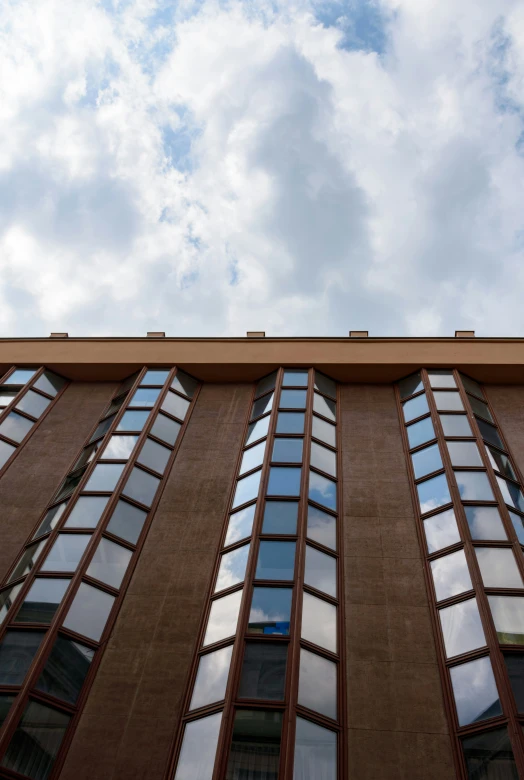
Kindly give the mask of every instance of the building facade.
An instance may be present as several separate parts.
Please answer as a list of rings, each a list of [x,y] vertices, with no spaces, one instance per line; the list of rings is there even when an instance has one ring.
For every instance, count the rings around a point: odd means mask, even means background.
[[[55,780],[524,780],[524,339],[371,339],[362,334],[344,339],[169,339],[158,334],[142,339],[3,339],[0,347],[0,778]]]

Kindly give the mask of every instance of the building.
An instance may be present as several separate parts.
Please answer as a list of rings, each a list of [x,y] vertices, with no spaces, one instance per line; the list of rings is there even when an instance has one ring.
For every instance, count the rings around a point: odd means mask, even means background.
[[[63,780],[488,780],[524,779],[524,541],[524,339],[479,339],[469,332],[438,339],[376,339],[359,332],[337,339],[270,339],[259,333],[236,339],[170,339],[158,333],[137,339],[75,339],[56,333],[49,339],[0,339],[0,777]]]

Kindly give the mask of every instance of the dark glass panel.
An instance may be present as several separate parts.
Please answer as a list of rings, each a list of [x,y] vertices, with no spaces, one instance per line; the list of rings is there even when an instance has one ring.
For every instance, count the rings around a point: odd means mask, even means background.
[[[0,646],[0,685],[18,685],[22,684],[37,652],[44,635],[42,632],[28,631],[18,631],[8,630]]]
[[[112,492],[116,486],[121,475],[125,467],[124,463],[97,463],[83,490],[90,492]]]
[[[135,411],[129,410],[125,411],[116,429],[118,431],[141,431],[146,423],[150,413],[149,411]]]
[[[456,383],[452,371],[448,370],[430,369],[428,371],[429,382],[432,388],[456,388]]]
[[[334,653],[337,653],[337,607],[307,592],[303,592],[303,600],[301,637]]]
[[[121,396],[114,398],[111,402],[104,415],[114,415],[114,413],[118,412],[126,400],[127,396],[122,394]]]
[[[56,526],[66,507],[68,502],[66,501],[56,505],[49,510],[46,514],[40,525],[35,533],[33,538],[36,538],[50,531]]]
[[[114,414],[101,421],[98,425],[91,437],[90,442],[95,440],[103,436],[108,431],[112,424],[115,418]]]
[[[245,577],[246,568],[250,547],[250,543],[229,552],[223,554],[221,557],[219,570],[215,587],[215,592],[229,588],[243,581]]]
[[[2,766],[15,771],[33,780],[47,780],[52,768],[71,718],[71,716],[35,701],[30,700],[27,705],[5,754],[2,760]]]
[[[462,500],[494,501],[494,497],[486,472],[454,471],[457,484]]]
[[[23,581],[11,587],[5,589],[0,592],[0,626],[4,620],[9,610],[23,586]]]
[[[469,400],[472,410],[474,414],[483,418],[492,423],[494,423],[494,421],[488,406],[485,402],[479,399],[469,395]]]
[[[46,624],[50,623],[60,604],[69,585],[70,579],[63,579],[37,578],[33,583],[31,587],[19,609],[14,621],[16,623],[41,623]]]
[[[266,415],[265,417],[261,418],[256,422],[252,423],[248,426],[248,430],[245,443],[246,446],[266,436],[267,436],[270,419],[270,415]]]
[[[139,537],[148,513],[122,500],[119,500],[108,524],[107,531],[133,544],[137,543]]]
[[[151,439],[147,438],[142,448],[138,457],[138,462],[153,470],[160,474],[163,474],[171,454],[171,450],[157,443]]]
[[[29,432],[34,424],[32,421],[13,411],[9,413],[0,425],[0,434],[18,443],[20,443]]]
[[[270,470],[267,494],[278,496],[298,496],[300,492],[301,468],[293,467],[278,467],[272,466]]]
[[[440,414],[440,420],[443,428],[444,436],[457,437],[462,436],[469,437],[473,436],[467,415],[463,414]]]
[[[256,504],[251,505],[230,515],[227,533],[224,545],[227,546],[243,539],[251,536],[252,532],[253,523]]]
[[[336,569],[336,560],[335,558],[320,551],[309,545],[306,545],[306,558],[304,580],[305,584],[315,588],[335,598],[337,594]]]
[[[205,635],[203,645],[207,646],[214,643],[234,635],[236,631],[240,606],[242,595],[242,590],[238,590],[233,593],[226,595],[212,601]]]
[[[426,442],[436,438],[436,437],[431,417],[426,417],[418,422],[406,427],[410,450]]]
[[[179,419],[184,420],[186,414],[190,404],[189,400],[178,395],[173,392],[168,391],[161,408],[166,412]]]
[[[504,655],[507,670],[518,713],[524,713],[524,655],[518,654],[508,654]]]
[[[486,641],[477,604],[476,598],[472,598],[439,610],[439,614],[447,659],[452,657],[475,650],[486,645]]]
[[[438,445],[435,444],[411,454],[415,477],[417,479],[443,468],[443,466]]]
[[[30,389],[21,399],[16,406],[17,409],[33,417],[38,418],[41,416],[51,402],[51,400]]]
[[[298,507],[298,502],[290,501],[267,501],[265,506],[262,530],[262,534],[287,534],[294,535],[297,531]]]
[[[174,780],[208,780],[212,777],[222,716],[222,711],[190,722],[185,726],[183,739]]]
[[[189,709],[193,710],[224,699],[229,673],[233,644],[201,656]]]
[[[507,537],[499,513],[498,508],[494,507],[472,506],[464,506],[466,516],[471,536],[473,540],[505,540]]]
[[[509,737],[506,728],[502,728],[470,736],[462,739],[462,743],[468,776],[468,780],[518,780],[518,774]]]
[[[59,534],[56,538],[41,568],[42,571],[63,572],[74,572],[91,538],[91,534]]]
[[[160,484],[160,479],[134,466],[123,489],[123,493],[127,496],[149,507],[151,506],[159,484]]]
[[[16,449],[16,447],[0,439],[0,468],[7,462]]]
[[[278,780],[279,759],[282,724],[282,713],[273,711],[253,710],[236,710],[232,739],[226,775],[226,780]]]
[[[300,652],[300,665],[299,680],[298,703],[303,706],[336,720],[337,716],[337,665],[331,661],[301,647]]]
[[[423,384],[420,371],[417,372],[399,381],[398,385],[401,399],[404,399],[423,389]]]
[[[295,542],[273,541],[261,541],[260,544],[255,579],[293,580],[294,571],[295,547]]]
[[[238,479],[233,503],[233,508],[237,507],[254,499],[258,496],[261,474],[261,469],[239,480]]]
[[[282,390],[281,392],[279,406],[280,408],[297,409],[304,409],[306,405],[306,390]]]
[[[9,385],[24,385],[33,377],[36,372],[35,369],[15,369],[15,371],[7,378],[9,379],[4,380],[4,384]]]
[[[132,552],[126,548],[106,538],[102,538],[93,556],[86,573],[90,576],[115,588],[119,588],[127,570],[130,561],[132,556]]]
[[[284,700],[287,657],[287,644],[260,642],[248,642],[245,646],[244,656],[239,687],[238,697],[243,698],[269,700]]]
[[[274,372],[269,375],[260,379],[256,387],[255,396],[257,397],[269,391],[274,389],[276,381],[277,372]]]
[[[85,471],[87,467],[84,467],[81,471],[73,476],[66,477],[61,486],[55,498],[55,501],[59,501],[70,496],[81,481],[84,475]]]
[[[490,657],[483,657],[451,668],[450,673],[459,725],[463,726],[485,720],[502,714],[502,709],[499,698],[496,684],[492,669]]]
[[[268,412],[272,409],[274,395],[275,394],[271,393],[260,398],[254,402],[250,418],[252,420],[259,417],[264,414]]]
[[[505,477],[518,481],[517,477],[510,460],[507,455],[487,445],[486,449],[492,466],[492,467]]]
[[[314,379],[314,385],[315,389],[320,391],[322,394],[327,395],[336,400],[336,392],[337,386],[334,380],[319,372],[315,370]]]
[[[89,638],[95,641],[99,641],[105,628],[108,617],[114,603],[115,597],[86,583],[82,582],[75,596],[64,621],[64,627]]]
[[[502,548],[476,547],[475,550],[484,585],[486,588],[523,588],[524,585],[512,550]]]
[[[487,442],[501,449],[504,449],[504,446],[501,440],[496,427],[476,417],[480,433],[483,439]]]
[[[337,487],[336,483],[315,472],[310,471],[309,478],[309,499],[326,507],[329,509],[336,510],[337,496]]]
[[[11,706],[15,699],[17,695],[12,695],[0,694],[0,729],[3,724],[10,710]]]
[[[483,465],[477,445],[475,442],[456,441],[448,441],[447,445],[453,467],[461,467],[463,466],[474,467]]]
[[[240,468],[239,474],[242,475],[253,469],[262,465],[266,446],[266,439],[258,444],[255,445],[244,451]]]
[[[430,564],[433,577],[437,601],[451,597],[472,589],[472,584],[464,552],[463,549],[459,551],[443,556],[432,561]]]
[[[150,432],[155,437],[165,442],[174,446],[180,430],[181,428],[181,424],[169,418],[165,415],[159,413],[156,418]]]
[[[37,690],[41,691],[71,704],[76,704],[77,700],[95,653],[93,649],[59,635],[56,639],[48,659],[36,685]]]
[[[254,587],[249,619],[248,631],[252,633],[271,635],[289,635],[292,588]]]
[[[333,401],[322,396],[315,392],[313,400],[313,408],[315,412],[334,422],[336,419],[336,403]]]
[[[103,512],[109,500],[109,496],[80,496],[77,500],[64,526],[66,528],[96,528]]]
[[[337,780],[337,737],[336,733],[297,716],[296,724],[294,767],[293,780],[312,780],[317,777],[323,780]]]
[[[404,418],[406,423],[429,413],[429,409],[425,393],[418,396],[408,401],[403,404],[403,410]]]
[[[96,442],[88,445],[84,448],[76,462],[71,470],[73,472],[87,465],[92,461],[103,442],[103,439],[101,439]]]
[[[171,385],[171,388],[190,398],[193,398],[199,383],[198,381],[181,370],[179,368]]]
[[[336,537],[337,531],[336,524],[337,522],[335,517],[315,507],[308,505],[307,528],[307,537],[334,550],[338,547]]]
[[[456,543],[460,541],[460,536],[457,525],[455,514],[453,509],[448,509],[427,519],[423,523],[427,542],[428,552],[432,553]]]
[[[301,463],[302,461],[303,447],[303,439],[299,438],[275,438],[273,447],[272,460],[274,462],[288,462]]]
[[[308,370],[296,369],[285,369],[284,371],[283,386],[294,386],[307,387],[308,383]]]
[[[160,388],[141,388],[136,389],[128,404],[128,408],[144,407],[148,408],[152,408],[156,402],[160,393]]]
[[[276,433],[291,434],[304,434],[304,429],[305,415],[301,412],[279,412],[277,418]]]
[[[482,389],[479,383],[473,379],[462,374],[461,375],[462,382],[466,391],[481,398],[484,398],[484,394]]]
[[[34,567],[43,550],[47,543],[47,539],[31,545],[25,549],[13,571],[6,582],[10,582],[28,574]]]
[[[55,397],[65,384],[67,380],[60,376],[48,370],[46,370],[38,379],[34,384],[34,387],[54,397]]]

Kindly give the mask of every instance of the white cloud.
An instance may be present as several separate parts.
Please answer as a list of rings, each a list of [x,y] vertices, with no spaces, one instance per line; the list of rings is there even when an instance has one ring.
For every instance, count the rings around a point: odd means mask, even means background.
[[[524,111],[524,13],[517,0],[381,0],[267,2],[191,0],[174,5],[158,0],[117,3],[76,0],[74,7],[52,0],[10,0],[0,9],[0,320],[5,335],[41,335],[56,329],[78,334],[144,334],[147,329],[164,329],[171,335],[243,334],[247,329],[264,329],[270,334],[344,335],[350,327],[391,335],[452,333],[455,328],[475,327],[480,334],[522,334],[519,292],[523,263]],[[376,53],[378,19],[385,48]],[[363,41],[361,48],[344,47],[346,41]]]

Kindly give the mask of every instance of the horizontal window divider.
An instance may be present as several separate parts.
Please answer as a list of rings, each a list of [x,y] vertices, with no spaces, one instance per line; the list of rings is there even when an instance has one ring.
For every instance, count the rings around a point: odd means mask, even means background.
[[[84,645],[88,647],[96,652],[101,646],[101,643],[88,637],[83,636],[63,626],[59,626],[56,634],[65,638],[80,642]]]
[[[270,410],[266,410],[260,414],[255,417],[249,419],[248,426],[250,426],[256,423],[266,417],[268,417],[271,415],[272,409],[268,409]]]
[[[161,413],[166,416],[175,421],[181,425],[185,424],[184,423],[184,420],[173,415],[160,407],[157,411],[157,415]]]
[[[311,464],[309,464],[309,469],[318,474],[327,478],[331,481],[337,483],[339,481],[337,477],[330,474],[319,469]]]
[[[475,500],[461,499],[461,503],[465,506],[483,506],[498,507],[499,505],[496,500]]]
[[[201,648],[197,653],[198,659],[204,656],[209,655],[214,652],[218,649],[222,649],[226,647],[232,647],[234,643],[236,637],[230,638],[223,640],[218,641],[211,645]],[[215,706],[215,704],[212,705]]]
[[[296,535],[290,534],[262,533],[259,536],[260,541],[285,541],[296,542],[300,538]]]
[[[424,520],[439,514],[445,511],[450,509],[454,509],[454,505],[452,501],[447,503],[423,514],[420,514],[421,519]]]
[[[17,585],[24,582],[28,574],[24,574],[13,580],[3,584],[0,589],[0,593]],[[41,540],[39,538],[38,542]]]
[[[219,554],[221,559],[222,555],[223,555],[236,550],[246,545],[253,541],[251,537],[246,537],[236,541],[232,543],[226,547],[221,548]]]
[[[223,709],[225,703],[225,699],[222,699],[214,703],[190,710],[188,714],[192,716],[205,717],[209,715],[214,713],[217,708]]]
[[[106,538],[111,541],[127,549],[133,553],[137,550],[137,546],[126,540],[114,534],[108,530],[106,525],[106,528],[102,531],[101,538]]]
[[[129,459],[108,458],[104,458],[103,452],[99,458],[98,458],[97,462],[101,463],[114,464],[121,464],[125,465],[128,463]]]
[[[285,703],[284,699],[266,699],[242,697],[233,698],[233,707],[237,703],[243,707],[249,706],[251,708],[262,708],[266,709],[281,708],[285,707]]]
[[[515,596],[520,597],[524,596],[524,586],[522,589],[512,588],[501,588],[489,587],[485,586],[484,588],[486,595],[498,595]]]
[[[240,481],[244,478],[253,474],[261,470],[261,466],[260,464],[248,471],[244,472],[241,474],[239,474],[236,481]],[[237,507],[235,507],[236,511]]]
[[[28,413],[14,406],[14,407],[10,410],[15,412],[21,416],[26,418],[28,420],[33,423],[33,424],[37,422],[39,418],[34,417]],[[21,399],[21,398],[17,401],[18,404]],[[26,395],[24,392],[24,396]]]
[[[456,543],[445,548],[443,548],[432,553],[428,553],[426,556],[428,561],[431,562],[446,556],[447,555],[460,550],[464,548],[464,542],[461,540]]]
[[[39,395],[43,396],[44,398],[49,399],[52,401],[57,396],[52,396],[36,387],[33,384],[28,387],[28,391],[31,390]],[[23,394],[26,395],[26,393]]]
[[[445,474],[445,471],[443,467],[422,477],[414,479],[415,485],[419,486],[418,485],[431,479],[436,476],[440,475],[441,474]]]
[[[98,589],[108,593],[116,598],[120,594],[120,590],[89,575],[85,572],[82,577],[81,582],[85,582],[89,584]]]
[[[504,455],[509,458],[510,458],[509,454],[504,448],[494,444],[489,443],[486,446],[495,451]]]
[[[44,704],[46,704],[53,708],[67,713],[73,715],[77,712],[77,707],[65,701],[46,693],[35,688],[31,688],[29,695],[29,698]]]
[[[247,643],[251,643],[264,642],[271,643],[290,644],[290,635],[264,634],[259,634],[247,632],[243,634],[243,640]]]
[[[242,451],[245,452],[249,451],[255,447],[256,446],[258,446],[251,442],[249,444],[245,445],[244,446]],[[257,443],[260,444],[266,437],[264,437],[264,439],[262,439]]]
[[[143,464],[137,460],[135,460],[132,467],[139,467],[143,471],[157,478],[162,479],[163,474],[154,470],[146,465]]]
[[[483,466],[454,466],[452,465],[453,472],[460,471],[477,472],[481,473],[482,472],[486,473],[486,468]]]
[[[105,497],[110,497],[114,495],[115,491],[104,491],[98,490],[92,491],[84,490],[84,489],[80,492],[78,497],[83,496],[96,497],[94,496]]]
[[[490,653],[488,645],[485,645],[469,652],[454,656],[450,658],[446,658],[444,662],[446,667],[449,669],[469,661],[489,656]]]
[[[229,594],[242,590],[244,586],[244,582],[240,582],[228,588],[216,593],[212,593],[210,596],[210,603],[215,600]],[[208,647],[208,645],[205,646]]]
[[[313,392],[327,399],[336,404],[338,400],[334,397],[327,394],[319,389],[315,387],[314,386],[313,391]]]
[[[482,396],[480,396],[469,389],[465,391],[467,395],[475,398],[484,402],[485,403],[487,403],[486,399]]]
[[[421,415],[408,421],[403,420],[404,423],[406,427],[413,425],[431,416],[427,413],[425,413]]]
[[[121,489],[113,494],[117,496],[117,502],[121,498],[126,500],[131,503],[138,508],[144,510],[148,515],[151,511],[152,507],[145,505],[121,492]],[[116,502],[115,505],[116,507]]]
[[[319,724],[331,730],[338,730],[338,720],[332,719],[306,707],[298,703],[297,704],[297,713],[299,716],[307,718],[309,720],[313,720]],[[337,710],[339,704],[337,701]]]
[[[400,399],[402,405],[403,404],[413,398],[414,398],[424,394],[425,392],[425,388],[421,388],[423,389],[419,390],[411,395]]]
[[[299,638],[300,646],[318,656],[326,658],[333,662],[338,666],[340,663],[340,658],[339,654],[321,647],[315,644],[309,640],[303,638]]]
[[[335,606],[339,607],[339,599],[333,597],[328,594],[318,590],[310,586],[303,582],[303,588],[304,592],[307,592]]]
[[[0,440],[2,440],[14,447],[18,448],[23,443],[21,442],[16,442],[15,440],[11,439],[6,436],[2,434],[0,434]]]
[[[152,440],[156,443],[168,449],[172,452],[174,450],[174,446],[160,439],[154,435],[150,432],[147,434],[147,438]]]
[[[512,549],[514,545],[512,541],[508,539],[504,540],[480,540],[472,539],[472,543],[474,547],[489,547],[487,548],[493,547],[509,549]]]
[[[311,506],[320,510],[333,517],[338,519],[338,512],[315,501],[309,498],[305,503]]]
[[[438,610],[443,608],[449,606],[465,601],[477,595],[475,591],[472,587],[471,589],[447,598],[440,601],[435,601],[436,606]]]
[[[270,466],[285,467],[291,467],[300,468],[303,464],[303,460],[299,461],[270,461]]]
[[[276,433],[272,436],[274,440],[279,439],[288,439],[303,440],[304,438],[304,434],[302,433]]]
[[[472,436],[445,436],[444,438],[446,442],[450,441],[451,442],[463,442],[476,443],[476,438]]]
[[[318,444],[323,447],[324,447],[329,450],[334,454],[336,455],[337,453],[337,448],[330,444],[320,439],[314,438],[316,437],[311,436],[311,442],[317,443]]]
[[[301,413],[305,413],[305,407],[278,407],[277,411],[280,412],[290,412]]]
[[[433,439],[427,441],[409,450],[410,455],[415,454],[420,451],[438,443],[438,439],[437,438],[433,438]]]
[[[253,578],[253,585],[256,587],[292,587],[295,579],[283,580],[278,580],[270,579],[272,580],[264,579],[259,579]]]
[[[340,558],[340,553],[335,549],[328,547],[317,541],[310,538],[306,536],[304,540],[306,545],[326,554],[337,560]]]
[[[0,685],[0,696],[1,694],[12,695],[17,695],[19,691],[21,686],[19,685],[9,685],[4,684]]]
[[[313,416],[317,417],[323,421],[328,423],[335,427],[337,426],[337,421],[325,416],[320,413],[315,411]]]
[[[487,731],[508,724],[508,717],[504,715],[501,715],[484,720],[479,723],[469,724],[465,726],[459,726],[457,721],[456,730],[457,736],[461,739],[467,736],[471,736],[477,733]]]

